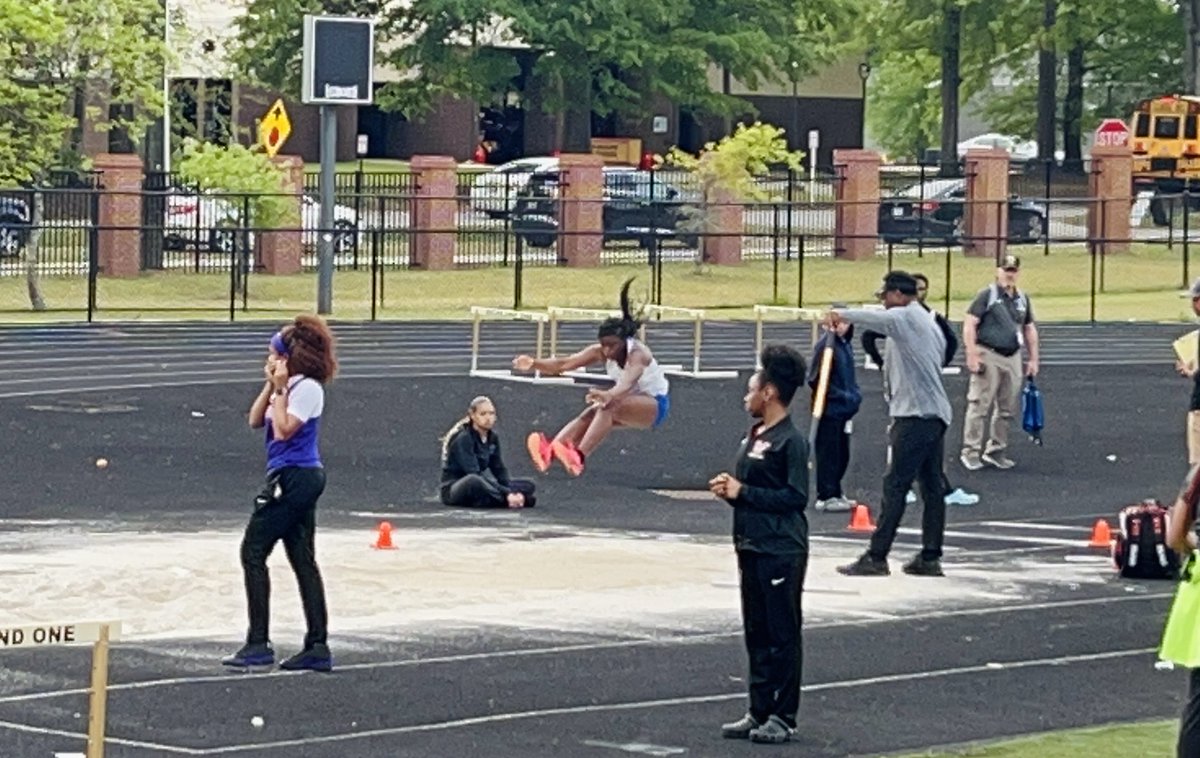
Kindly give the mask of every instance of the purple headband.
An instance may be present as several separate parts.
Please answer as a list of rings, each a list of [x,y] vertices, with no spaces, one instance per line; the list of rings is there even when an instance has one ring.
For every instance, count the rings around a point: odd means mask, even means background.
[[[282,332],[277,332],[270,338],[270,347],[278,354],[285,357],[288,356],[289,352],[283,337]]]

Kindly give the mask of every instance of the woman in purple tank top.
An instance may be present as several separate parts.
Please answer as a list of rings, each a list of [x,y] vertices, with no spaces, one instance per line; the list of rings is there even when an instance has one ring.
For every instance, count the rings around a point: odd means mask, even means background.
[[[324,388],[337,371],[333,337],[325,321],[316,315],[300,315],[271,338],[264,370],[267,379],[250,408],[248,420],[251,428],[264,430],[267,458],[266,484],[257,498],[240,548],[248,606],[249,628],[245,646],[222,663],[237,668],[274,665],[276,657],[268,635],[270,583],[266,562],[276,543],[282,541],[300,590],[307,628],[302,650],[279,664],[283,669],[332,671],[332,657],[326,642],[327,612],[322,578],[315,560],[315,508],[327,482],[317,442],[324,403]]]

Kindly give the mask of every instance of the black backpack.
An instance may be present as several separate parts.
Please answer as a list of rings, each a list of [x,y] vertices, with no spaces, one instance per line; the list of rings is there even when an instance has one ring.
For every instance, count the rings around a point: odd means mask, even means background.
[[[1168,511],[1156,500],[1147,500],[1139,504],[1123,508],[1117,515],[1118,531],[1112,545],[1113,562],[1122,577],[1146,579],[1174,579],[1178,577],[1180,563],[1178,555],[1166,544],[1167,518]]]
[[[952,363],[958,348],[958,340],[953,328],[947,319],[939,313],[934,312],[935,320],[943,335],[946,342],[946,346],[943,358],[943,367],[947,367]]]

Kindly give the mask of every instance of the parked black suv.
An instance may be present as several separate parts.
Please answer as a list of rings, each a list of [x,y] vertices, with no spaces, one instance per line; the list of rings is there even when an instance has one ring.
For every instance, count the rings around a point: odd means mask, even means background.
[[[963,213],[966,190],[965,179],[938,179],[915,185],[894,196],[881,199],[878,216],[878,236],[888,242],[903,242],[909,240],[934,240],[956,245],[963,237]],[[1013,242],[1037,242],[1042,240],[1048,228],[1046,206],[1014,197],[1009,199],[1008,216],[1008,241]]]
[[[689,247],[698,245],[698,233],[687,229],[694,213],[694,205],[678,187],[646,171],[617,167],[605,167],[603,171],[604,180],[603,217],[604,241],[637,240],[645,247],[651,247],[656,236],[659,240],[674,239]],[[524,238],[526,244],[538,248],[554,247],[559,227],[559,171],[539,171],[531,175],[528,183],[518,196],[511,217],[513,230]]]

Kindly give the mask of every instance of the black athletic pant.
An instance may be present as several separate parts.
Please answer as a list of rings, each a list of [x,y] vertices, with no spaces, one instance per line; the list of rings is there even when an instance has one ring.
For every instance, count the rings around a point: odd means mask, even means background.
[[[842,480],[848,468],[850,456],[850,435],[844,431],[848,420],[831,417],[822,417],[819,422],[815,442],[815,456],[817,499],[822,501],[843,496]]]
[[[1177,758],[1200,758],[1200,669],[1193,669],[1190,673],[1188,699],[1183,709],[1177,746]]]
[[[285,467],[269,476],[267,485],[255,503],[256,508],[246,528],[241,547],[241,555],[249,613],[248,644],[269,642],[270,579],[266,563],[276,543],[281,539],[298,584],[307,626],[304,644],[306,649],[317,643],[326,644],[327,628],[327,610],[322,579],[315,560],[315,509],[326,482],[325,471],[320,468]]]
[[[876,560],[884,560],[890,551],[906,507],[906,497],[915,479],[919,485],[924,506],[922,524],[922,557],[926,560],[941,559],[945,527],[945,495],[943,469],[945,423],[936,418],[895,418],[890,429],[891,462],[884,476],[881,515],[876,529],[871,538],[869,553]]]
[[[777,715],[791,727],[795,727],[799,704],[803,662],[802,637],[802,594],[808,559],[807,554],[780,556],[739,550],[738,559],[745,639],[749,660],[749,712],[760,723],[765,723],[771,715]]]
[[[485,508],[508,508],[507,493],[494,481],[477,474],[470,474],[452,483],[443,485],[441,489],[441,499],[443,504],[449,506]],[[532,507],[537,503],[534,495],[535,485],[531,480],[512,479],[508,486],[509,491],[524,495],[525,507]]]

